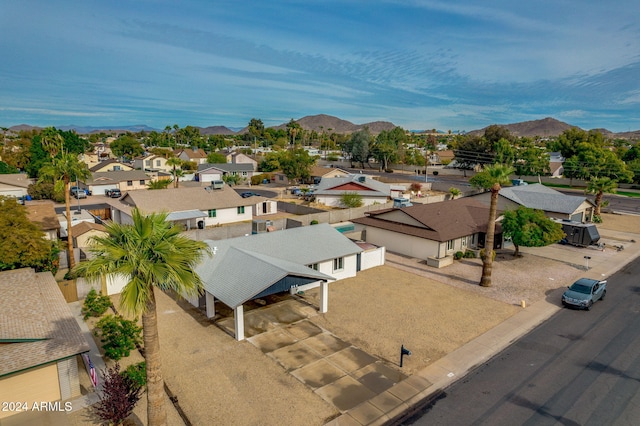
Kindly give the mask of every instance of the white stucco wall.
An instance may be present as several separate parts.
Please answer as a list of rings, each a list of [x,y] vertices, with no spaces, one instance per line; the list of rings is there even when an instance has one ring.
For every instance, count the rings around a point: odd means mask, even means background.
[[[413,257],[420,259],[425,259],[428,257],[441,257],[439,251],[440,244],[435,241],[423,239],[416,237],[397,233],[381,229],[371,227],[367,227],[366,232],[366,242],[380,246],[385,246],[386,250],[391,252]]]
[[[385,261],[386,247],[379,247],[376,249],[364,251],[361,255],[361,270],[364,270],[379,266],[384,265]]]

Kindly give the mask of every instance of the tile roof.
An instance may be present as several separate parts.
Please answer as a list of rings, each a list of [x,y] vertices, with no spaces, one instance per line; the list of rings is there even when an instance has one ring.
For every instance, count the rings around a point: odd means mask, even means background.
[[[453,200],[429,204],[419,204],[398,209],[385,209],[377,211],[369,212],[368,216],[350,220],[355,223],[436,241],[443,242],[477,233],[486,231],[489,213],[489,208],[479,201],[467,198]]]
[[[501,189],[499,194],[504,197],[520,205],[530,208],[551,212],[569,214],[573,213],[586,201],[591,202],[584,196],[572,196],[564,194],[558,191],[540,184],[531,184],[529,185],[506,187]]]
[[[390,196],[391,190],[390,185],[378,181],[367,175],[355,174],[351,174],[345,177],[327,178],[323,178],[314,192],[315,195],[340,195],[346,192],[354,192],[360,195],[367,196]],[[357,185],[363,189],[335,189],[347,185]]]
[[[193,210],[207,211],[213,209],[219,209],[253,205],[254,201],[247,198],[243,198],[235,191],[226,185],[221,189],[210,190],[208,186],[171,188],[154,190],[146,190],[130,191],[122,198],[121,202],[132,207],[135,206],[145,213],[149,213],[165,211],[170,213]]]
[[[326,223],[218,241],[206,241],[214,253],[213,257],[207,257],[196,267],[196,271],[202,279],[206,290],[231,307],[235,307],[254,297],[281,279],[290,275],[308,278],[314,280],[332,280],[332,277],[309,268],[308,265],[362,252],[361,248]]]
[[[84,337],[53,276],[50,272],[35,273],[31,268],[0,272],[0,346],[0,377],[23,370],[70,357],[90,350]]]

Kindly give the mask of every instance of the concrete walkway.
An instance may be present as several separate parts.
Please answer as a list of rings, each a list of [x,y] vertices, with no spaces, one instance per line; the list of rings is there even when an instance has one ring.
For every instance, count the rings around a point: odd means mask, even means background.
[[[497,326],[430,365],[412,376],[329,422],[326,426],[338,426],[383,425],[402,418],[407,413],[418,409],[435,394],[449,386],[532,330],[563,308],[560,302],[564,287],[550,293],[546,299],[537,302],[527,307]],[[633,234],[604,230],[601,237],[606,244],[601,256],[590,256],[592,261],[587,272],[584,256],[588,256],[591,248],[574,250],[570,247],[563,246],[564,250],[558,250],[558,246],[549,246],[547,255],[560,261],[576,265],[585,265],[585,276],[595,278],[607,278],[622,268],[640,255],[640,234]],[[606,256],[614,251],[613,244],[623,246],[624,256]]]

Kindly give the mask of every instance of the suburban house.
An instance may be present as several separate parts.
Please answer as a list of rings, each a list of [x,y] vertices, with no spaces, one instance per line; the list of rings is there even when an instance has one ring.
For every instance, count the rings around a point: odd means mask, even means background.
[[[310,171],[310,175],[313,183],[317,185],[322,179],[339,178],[346,177],[351,174],[347,171],[343,170],[339,168],[327,167],[313,166]]]
[[[314,193],[317,203],[324,204],[328,206],[342,207],[341,197],[346,193],[352,193],[360,195],[364,206],[387,203],[391,195],[391,189],[390,185],[380,182],[367,175],[359,174],[351,174],[344,177],[323,178],[318,185]]]
[[[453,263],[453,254],[458,251],[476,250],[484,247],[489,213],[489,208],[480,201],[470,198],[461,198],[448,201],[429,204],[417,204],[409,207],[385,209],[366,213],[365,217],[350,220],[356,224],[362,225],[366,228],[364,233],[366,242],[385,247],[389,251],[403,255],[426,260],[429,266],[442,267]],[[497,223],[494,248],[500,248],[502,244],[501,227]]]
[[[228,175],[233,176],[238,176],[249,181],[253,175],[257,173],[254,169],[253,164],[249,163],[205,163],[199,165],[196,174],[196,180],[203,182],[222,181],[224,176]]]
[[[595,205],[585,195],[577,196],[567,195],[541,184],[526,185],[507,187],[502,188],[499,193],[498,204],[498,209],[502,211],[507,210],[514,210],[521,206],[544,211],[548,217],[559,219],[567,219],[579,222],[591,222]],[[489,207],[491,193],[487,192],[473,196],[473,198],[479,200]]]
[[[94,173],[95,172],[100,172],[121,171],[129,171],[135,169],[131,166],[123,163],[117,160],[113,159],[108,159],[97,164],[89,168],[90,172]]]
[[[251,300],[282,292],[294,293],[301,290],[320,286],[320,312],[328,312],[328,282],[355,276],[359,268],[359,257],[362,249],[327,223],[309,226],[216,241],[206,240],[214,256],[204,258],[195,270],[203,281],[205,293],[201,298],[188,298],[189,302],[197,307],[204,305],[209,319],[215,316],[215,304],[220,302],[234,310],[235,324],[235,339],[244,340],[243,304]]]
[[[207,163],[207,156],[206,152],[202,149],[192,150],[194,149],[183,149],[174,151],[175,156],[179,158],[184,161],[194,162],[199,165]]]
[[[25,174],[19,174],[0,174],[0,195],[16,197],[17,198],[27,195],[27,190],[29,185],[34,182]]]
[[[549,164],[550,172],[552,177],[562,177],[564,172],[563,164],[565,160],[563,156],[562,156],[560,152],[549,152]]]
[[[243,198],[235,191],[226,185],[217,186],[209,186],[170,188],[164,189],[129,192],[120,199],[110,202],[112,219],[117,223],[132,224],[131,210],[136,207],[146,214],[158,212],[165,212],[169,213],[168,220],[183,225],[185,230],[208,227],[237,222],[248,221],[252,220],[252,206],[257,204],[256,197]]]
[[[61,226],[54,208],[54,202],[50,200],[39,200],[35,201],[28,201],[24,203],[27,210],[29,220],[39,226],[44,233],[44,237],[49,240],[55,241],[59,239]]]
[[[253,170],[257,170],[258,164],[256,160],[252,158],[245,154],[238,152],[234,152],[226,155],[227,163],[238,164],[252,164]]]
[[[149,155],[142,157],[138,157],[134,159],[133,164],[134,168],[145,171],[156,172],[160,171],[167,172],[172,171],[173,167],[167,165],[167,158],[163,156],[159,155]]]
[[[74,247],[78,248],[80,252],[80,261],[86,257],[86,248],[90,245],[92,236],[106,236],[107,233],[104,225],[98,223],[85,221],[82,221],[72,226],[72,235],[74,242]]]
[[[143,189],[147,189],[147,185],[152,179],[141,170],[131,170],[129,171],[121,171],[99,172],[92,173],[92,178],[86,181],[85,183],[93,195],[104,195],[107,189],[120,189],[122,192]]]
[[[29,412],[35,403],[62,401],[81,396],[78,374],[78,355],[89,352],[90,348],[81,331],[51,272],[36,273],[33,269],[26,268],[0,272],[0,313],[0,386],[0,401],[26,403]],[[0,420],[18,413],[18,410],[0,410]]]

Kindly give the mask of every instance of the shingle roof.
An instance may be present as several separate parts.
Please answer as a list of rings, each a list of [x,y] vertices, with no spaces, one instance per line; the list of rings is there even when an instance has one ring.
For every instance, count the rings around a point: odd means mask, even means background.
[[[35,273],[32,269],[20,269],[0,272],[0,342],[0,377],[8,374],[80,354],[89,351],[89,346],[60,291],[54,278],[50,272]]]
[[[145,172],[141,170],[133,170],[129,171],[119,171],[97,172],[92,173],[92,178],[86,181],[86,184],[113,184],[121,182],[125,182],[129,180],[133,181],[140,180],[151,180],[151,178],[145,174]]]
[[[506,187],[501,189],[499,194],[504,197],[518,204],[526,207],[550,212],[554,212],[568,214],[574,213],[585,201],[590,201],[584,196],[570,196],[540,184],[531,184],[522,186]]]
[[[354,192],[360,195],[367,196],[390,196],[390,185],[378,181],[366,175],[352,174],[344,177],[328,178],[323,178],[314,192],[315,195],[340,195],[346,192]],[[339,187],[350,184],[362,187],[362,189],[341,189]]]
[[[60,229],[60,223],[58,220],[53,201],[47,200],[39,200],[35,201],[26,201],[25,206],[28,212],[28,216],[31,221],[39,225],[43,231],[54,230]]]
[[[72,235],[75,237],[82,235],[92,230],[103,231],[101,232],[106,232],[104,225],[92,222],[82,221],[72,226]]]
[[[29,178],[27,174],[0,174],[0,183],[4,184],[23,188],[27,188],[29,185],[33,183],[33,180]]]
[[[214,169],[219,170],[225,172],[254,172],[253,164],[249,163],[206,163],[198,165],[197,172],[202,172],[210,169]]]
[[[241,206],[249,206],[254,204],[253,200],[242,198],[237,192],[225,185],[222,189],[211,190],[208,186],[172,188],[153,190],[146,190],[130,191],[122,198],[121,202],[130,206],[135,206],[145,213],[149,213],[165,211],[170,213],[193,210],[198,210],[203,211]]]
[[[309,268],[309,265],[362,252],[361,248],[327,224],[309,226],[217,241],[206,241],[214,253],[213,257],[204,259],[196,269],[204,284],[205,289],[230,307],[235,307],[249,300],[281,279],[289,275],[309,278],[315,280],[332,280],[332,277]]]
[[[489,209],[479,201],[467,198],[453,200],[429,204],[419,204],[399,209],[386,209],[370,212],[367,217],[350,220],[355,223],[436,241],[443,242],[477,233],[486,231],[489,213]]]

